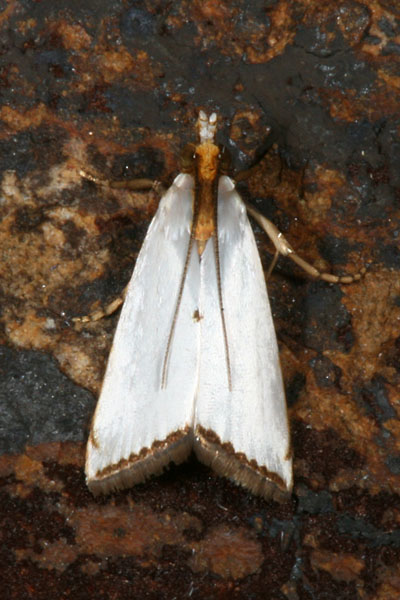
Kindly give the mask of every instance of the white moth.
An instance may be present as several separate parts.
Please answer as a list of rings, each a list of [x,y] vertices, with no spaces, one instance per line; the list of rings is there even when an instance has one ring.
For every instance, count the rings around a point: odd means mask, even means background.
[[[224,172],[221,150],[214,142],[217,118],[214,112],[209,118],[201,111],[198,123],[200,144],[189,147],[186,158],[191,160],[186,172],[179,174],[161,200],[138,257],[116,331],[100,396],[94,416],[87,448],[86,468],[87,484],[93,493],[106,492],[130,486],[160,472],[171,460],[179,464],[194,450],[199,459],[223,475],[263,497],[280,499],[292,489],[292,461],[286,406],[277,344],[262,267],[253,233],[242,201],[232,180]]]

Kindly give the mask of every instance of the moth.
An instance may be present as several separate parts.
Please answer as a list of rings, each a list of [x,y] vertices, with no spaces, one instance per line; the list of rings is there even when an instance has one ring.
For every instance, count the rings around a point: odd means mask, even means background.
[[[161,472],[172,461],[179,464],[193,451],[202,462],[263,498],[284,499],[292,490],[292,456],[286,404],[277,343],[262,266],[245,205],[227,173],[229,167],[226,152],[214,142],[218,116],[201,111],[197,124],[199,143],[188,145],[183,153],[182,170],[162,198],[139,253],[120,316],[87,445],[86,468],[87,484],[94,495],[128,487]],[[321,274],[298,256],[272,223],[252,210],[277,247],[274,262],[280,253],[288,255],[315,276],[319,275],[329,281],[351,282],[355,277],[342,278]]]

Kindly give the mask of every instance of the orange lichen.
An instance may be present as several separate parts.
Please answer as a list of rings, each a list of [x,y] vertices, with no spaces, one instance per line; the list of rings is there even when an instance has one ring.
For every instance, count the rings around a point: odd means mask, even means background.
[[[320,549],[316,549],[311,554],[311,563],[314,569],[321,569],[330,573],[333,579],[341,581],[349,582],[357,579],[365,566],[364,560],[353,555],[349,554],[324,551]]]
[[[210,570],[221,577],[226,578],[240,579],[256,572],[261,566],[264,560],[261,545],[249,531],[241,527],[233,529],[224,525],[220,525],[211,530],[201,542],[193,544],[193,555],[189,562],[191,568],[195,571],[205,571]]]

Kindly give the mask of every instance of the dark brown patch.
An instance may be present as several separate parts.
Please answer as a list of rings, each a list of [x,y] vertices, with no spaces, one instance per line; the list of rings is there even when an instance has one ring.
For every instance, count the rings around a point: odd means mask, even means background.
[[[160,474],[167,465],[172,461],[178,464],[184,461],[189,455],[191,451],[193,443],[193,437],[190,427],[171,433],[165,440],[155,440],[150,448],[142,448],[139,454],[132,454],[126,459],[121,459],[118,463],[110,465],[96,473],[96,477],[87,481],[89,489],[96,495],[130,487],[135,484],[143,482],[152,475]]]
[[[281,477],[277,474],[268,470],[265,466],[260,466],[254,459],[249,460],[244,453],[236,451],[230,442],[226,443],[222,443],[219,437],[211,430],[205,430],[202,426],[197,426],[195,434],[194,449],[199,459],[206,464],[210,465],[218,474],[231,478],[237,483],[245,487],[255,494],[263,497],[266,499],[273,499],[280,502],[286,500],[290,493]]]

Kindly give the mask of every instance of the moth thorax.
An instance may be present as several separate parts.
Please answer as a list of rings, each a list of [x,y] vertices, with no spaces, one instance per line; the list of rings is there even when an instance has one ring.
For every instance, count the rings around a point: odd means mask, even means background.
[[[196,151],[197,174],[200,180],[211,182],[216,179],[218,171],[220,150],[214,143],[204,143],[197,146]]]

